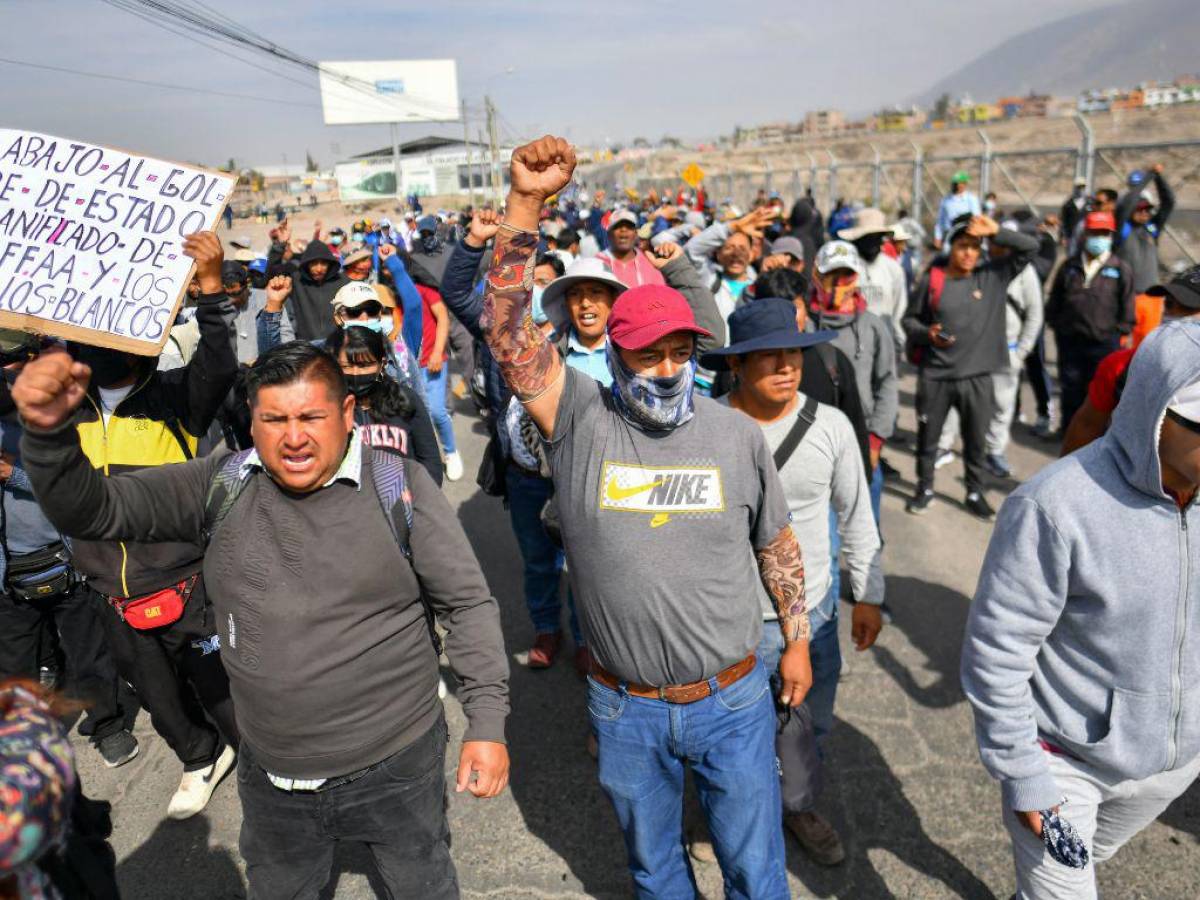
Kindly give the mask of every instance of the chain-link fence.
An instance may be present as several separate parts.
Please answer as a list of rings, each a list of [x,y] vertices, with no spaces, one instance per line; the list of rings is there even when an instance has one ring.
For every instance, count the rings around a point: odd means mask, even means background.
[[[1105,186],[1124,192],[1128,175],[1152,161],[1164,164],[1165,176],[1178,197],[1178,205],[1160,243],[1164,264],[1200,261],[1200,139],[1098,145],[1087,121],[1079,117],[1080,145],[1043,148],[994,150],[986,132],[979,130],[979,152],[947,154],[926,154],[921,146],[910,140],[911,156],[887,158],[868,141],[854,148],[853,159],[844,146],[838,147],[842,159],[828,146],[800,149],[787,168],[770,159],[752,168],[735,168],[709,174],[702,185],[713,203],[728,201],[744,209],[752,205],[760,190],[777,191],[788,203],[808,192],[826,215],[839,198],[874,206],[895,217],[904,210],[930,229],[955,171],[966,171],[981,196],[995,191],[999,208],[1011,211],[1025,206],[1039,214],[1056,212],[1070,194],[1075,178],[1085,179],[1089,193]],[[637,190],[642,197],[652,190],[669,197],[682,186],[678,177],[649,176],[645,162],[609,170],[617,186]]]

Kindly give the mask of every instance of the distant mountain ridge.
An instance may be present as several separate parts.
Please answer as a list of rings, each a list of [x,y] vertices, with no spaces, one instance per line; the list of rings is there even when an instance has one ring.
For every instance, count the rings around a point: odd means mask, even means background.
[[[943,92],[954,97],[966,92],[982,103],[1004,96],[1022,95],[1033,92],[1072,96],[1087,88],[1130,87],[1145,80],[1171,80],[1179,75],[1200,71],[1200,0],[1138,0],[1115,6],[1101,7],[1029,30],[989,50],[912,99],[918,106],[930,107]]]

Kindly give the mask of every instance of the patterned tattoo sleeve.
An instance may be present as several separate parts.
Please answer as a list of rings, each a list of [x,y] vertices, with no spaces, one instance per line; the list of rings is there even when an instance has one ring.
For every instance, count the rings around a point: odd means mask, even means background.
[[[550,386],[558,374],[562,361],[541,330],[533,323],[530,312],[537,239],[536,235],[512,232],[502,228],[496,237],[491,267],[487,277],[483,308],[480,323],[490,349],[513,393],[522,401],[535,398]]]
[[[765,548],[757,553],[757,557],[761,578],[776,607],[785,640],[790,641],[809,640],[810,626],[808,614],[805,610],[805,585],[804,568],[800,546],[790,527],[786,525],[774,540]]]

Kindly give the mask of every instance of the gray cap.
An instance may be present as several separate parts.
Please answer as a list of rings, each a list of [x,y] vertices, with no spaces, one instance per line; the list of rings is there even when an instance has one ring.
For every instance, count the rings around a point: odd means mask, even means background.
[[[803,244],[799,239],[791,236],[784,236],[779,238],[770,245],[770,250],[771,254],[787,254],[800,261],[805,260],[805,252]]]
[[[625,223],[631,225],[635,230],[639,227],[637,217],[635,213],[627,209],[624,209],[614,212],[610,220],[606,230],[611,231],[620,224]]]

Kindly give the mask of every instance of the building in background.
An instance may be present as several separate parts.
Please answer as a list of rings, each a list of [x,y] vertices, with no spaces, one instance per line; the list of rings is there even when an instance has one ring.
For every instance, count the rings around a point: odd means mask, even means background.
[[[438,136],[426,136],[400,143],[400,191],[403,195],[434,196],[459,195],[468,196],[473,183],[475,191],[486,194],[492,187],[487,145]],[[337,164],[333,170],[342,202],[364,202],[393,199],[397,195],[393,148],[389,146],[357,155]],[[513,148],[499,148],[497,161],[503,190],[508,189],[508,164]]]

